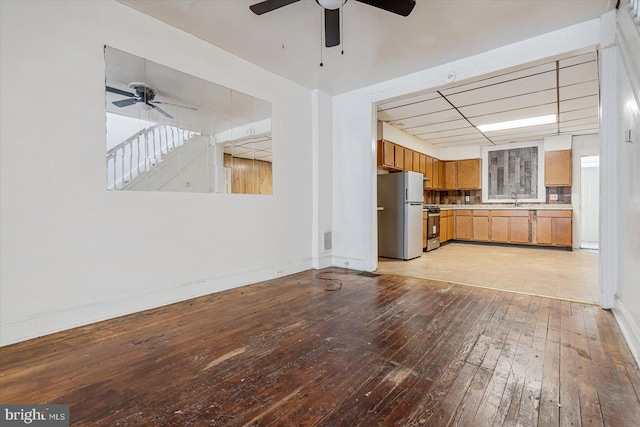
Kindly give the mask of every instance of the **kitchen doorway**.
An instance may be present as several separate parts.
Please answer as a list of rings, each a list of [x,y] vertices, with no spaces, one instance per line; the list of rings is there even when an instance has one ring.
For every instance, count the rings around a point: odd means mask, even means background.
[[[585,249],[593,249],[597,250],[599,246],[599,156],[581,156],[581,195],[580,242],[580,248]]]

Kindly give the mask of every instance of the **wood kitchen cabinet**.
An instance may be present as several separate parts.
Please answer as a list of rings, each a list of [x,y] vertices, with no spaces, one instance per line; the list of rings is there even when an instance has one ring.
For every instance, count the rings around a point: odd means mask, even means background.
[[[423,245],[422,243],[423,250],[426,249],[427,245],[427,229],[428,213],[423,211],[423,232],[422,237]]]
[[[444,165],[444,178],[441,173],[441,187],[447,190],[454,190],[458,188],[457,183],[457,161],[445,161],[441,162],[441,166]]]
[[[424,189],[433,189],[433,158],[427,155],[423,155],[424,159],[424,176],[426,179],[424,182]]]
[[[481,159],[476,159],[460,160],[456,162],[456,189],[465,190],[474,190],[481,189]]]
[[[472,240],[472,221],[471,210],[457,210],[455,213],[455,239],[460,240]]]
[[[435,158],[432,158],[432,182],[433,180],[432,189],[437,190],[441,189],[440,178],[441,161]]]
[[[572,211],[568,210],[537,210],[536,229],[537,245],[548,246],[572,247]]]
[[[504,211],[492,211],[491,215],[490,226],[490,241],[500,243],[509,243],[509,216],[501,214]]]
[[[560,151],[549,151],[545,152],[545,165],[544,178],[545,186],[572,186],[572,155],[571,150],[562,150]]]
[[[489,210],[472,210],[472,241],[482,241],[486,242],[489,241]]]
[[[490,241],[500,243],[523,244],[527,244],[531,243],[529,229],[529,210],[492,210],[490,214]]]
[[[377,154],[378,160],[378,166],[383,168],[396,169],[396,144],[389,141],[383,140],[378,140],[378,150]]]
[[[412,171],[413,169],[413,152],[409,149],[403,147],[399,147],[402,148],[404,160],[402,167],[403,172],[404,171]],[[396,150],[398,147],[400,146],[396,146]]]
[[[451,210],[441,210],[440,215],[440,239],[441,243],[443,243],[454,238],[454,227],[455,229],[454,220],[454,212]]]

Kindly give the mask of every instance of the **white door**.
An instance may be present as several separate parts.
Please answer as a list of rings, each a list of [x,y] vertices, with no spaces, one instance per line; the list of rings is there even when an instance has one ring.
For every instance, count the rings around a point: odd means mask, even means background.
[[[585,156],[581,158],[581,228],[580,232],[581,244],[581,248],[598,249],[599,245],[599,156]]]

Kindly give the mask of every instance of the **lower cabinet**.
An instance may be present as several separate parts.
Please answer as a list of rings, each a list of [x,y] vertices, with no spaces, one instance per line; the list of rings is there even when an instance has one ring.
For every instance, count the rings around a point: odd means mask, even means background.
[[[476,241],[482,241],[484,242],[489,241],[489,210],[473,210],[472,226],[473,240]]]
[[[427,225],[428,213],[423,211],[423,221],[422,240],[422,245],[423,249],[426,249],[427,245]]]
[[[441,243],[443,243],[454,238],[454,232],[455,228],[454,219],[454,215],[453,211],[449,210],[441,210],[440,215],[440,239]]]
[[[472,240],[472,221],[471,210],[457,210],[454,216],[455,220],[455,224],[454,231],[455,239],[460,240]]]
[[[572,211],[559,210],[557,211],[549,210],[547,211],[537,211],[536,226],[536,235],[537,239],[536,243],[539,245],[549,246],[572,247]]]
[[[441,241],[444,242],[451,239],[471,241],[546,246],[572,247],[572,210],[556,210],[478,209],[461,209],[459,210],[441,210]]]

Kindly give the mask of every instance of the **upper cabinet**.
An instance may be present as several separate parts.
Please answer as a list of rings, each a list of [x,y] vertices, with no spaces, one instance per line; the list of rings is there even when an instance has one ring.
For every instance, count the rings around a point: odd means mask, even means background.
[[[457,180],[457,161],[445,161],[441,163],[444,165],[444,189],[449,190],[454,190],[458,189]]]
[[[379,140],[377,154],[379,167],[397,170],[403,170],[405,166],[405,148],[385,140]]]
[[[544,178],[545,186],[572,186],[572,155],[571,150],[562,150],[560,151],[549,151],[545,152],[545,165]]]
[[[424,175],[425,179],[424,184],[424,190],[430,189],[429,190],[434,188],[433,175],[433,164],[434,160],[431,156],[424,155],[425,161],[424,166]]]
[[[467,160],[461,160],[457,161],[457,169],[456,173],[457,179],[457,189],[462,190],[476,190],[481,189],[481,159],[469,159]]]

